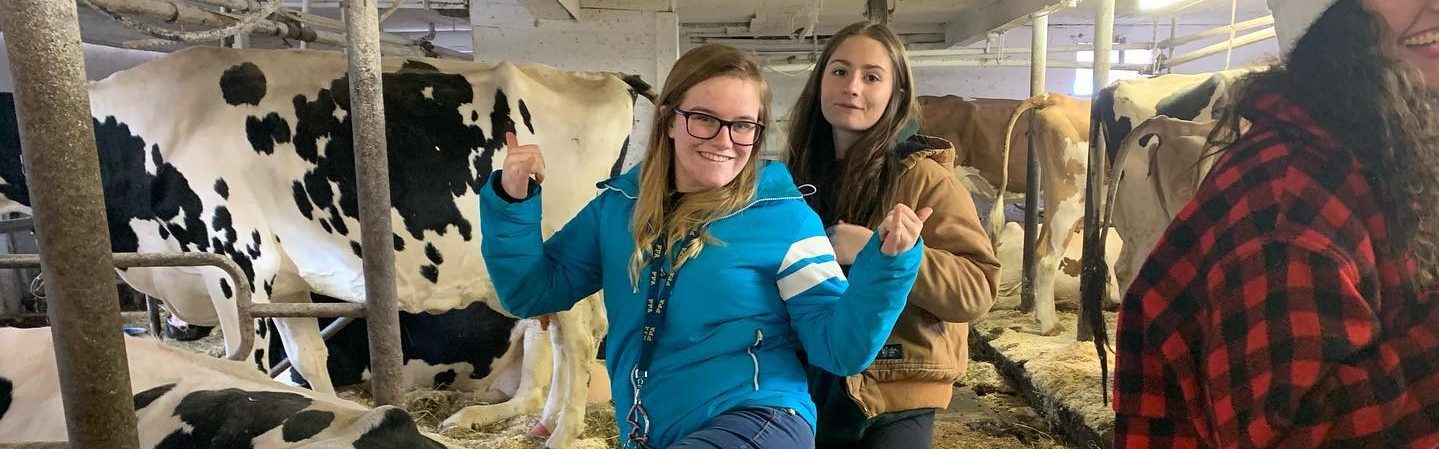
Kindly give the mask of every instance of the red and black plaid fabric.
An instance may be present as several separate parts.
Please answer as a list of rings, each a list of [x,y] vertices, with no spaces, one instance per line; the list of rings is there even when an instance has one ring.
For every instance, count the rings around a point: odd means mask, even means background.
[[[1416,271],[1412,258],[1384,251],[1386,224],[1379,199],[1364,174],[1361,161],[1335,143],[1301,108],[1273,94],[1250,105],[1244,114],[1255,126],[1215,164],[1215,168],[1157,245],[1125,297],[1119,321],[1115,378],[1116,448],[1439,448],[1439,311],[1432,292],[1419,293],[1412,285]]]

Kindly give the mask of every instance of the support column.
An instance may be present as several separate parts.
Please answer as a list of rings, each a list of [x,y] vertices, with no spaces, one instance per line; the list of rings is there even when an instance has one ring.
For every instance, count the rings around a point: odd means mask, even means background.
[[[358,198],[362,237],[361,242],[366,293],[366,317],[368,321],[374,405],[400,405],[403,398],[398,311],[395,278],[389,173],[387,155],[377,6],[375,0],[348,0],[345,13],[347,26],[350,96]]]
[[[1033,112],[1030,113],[1030,133],[1026,147],[1027,154],[1026,171],[1027,189],[1025,197],[1025,219],[1023,228],[1021,278],[1021,310],[1032,310],[1035,303],[1035,281],[1037,268],[1035,259],[1038,231],[1038,219],[1040,183],[1041,179],[1038,152],[1033,141]],[[1031,51],[1031,97],[1045,93],[1045,77],[1047,66],[1048,14],[1038,14],[1033,17]]]
[[[1048,14],[1038,14],[1033,17],[1032,27],[1031,60],[1031,79],[1030,96],[1038,96],[1046,91],[1046,79],[1048,42],[1048,29],[1049,19]]]
[[[311,0],[301,0],[301,12],[307,15],[310,13],[311,7]],[[300,41],[299,46],[300,49],[306,49],[308,45],[308,42]]]
[[[99,164],[85,78],[83,54],[75,1],[65,0],[0,0],[0,27],[7,31],[5,39],[15,86],[15,104],[42,265],[46,278],[45,289],[70,447],[139,449],[135,416],[111,253],[111,244],[104,206]]]

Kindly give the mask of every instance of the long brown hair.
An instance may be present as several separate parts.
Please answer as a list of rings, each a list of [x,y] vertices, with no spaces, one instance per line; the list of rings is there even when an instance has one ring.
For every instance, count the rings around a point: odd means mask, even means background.
[[[1360,161],[1368,179],[1379,195],[1389,231],[1385,249],[1392,254],[1412,254],[1419,267],[1419,286],[1431,285],[1439,272],[1439,182],[1439,97],[1427,87],[1422,74],[1407,63],[1386,55],[1382,22],[1357,0],[1339,0],[1320,16],[1297,42],[1287,61],[1268,70],[1247,75],[1236,85],[1231,102],[1210,138],[1211,148],[1227,148],[1240,138],[1240,111],[1265,94],[1276,92],[1305,109],[1312,118]]]
[[[663,238],[667,248],[681,241],[689,233],[720,217],[729,215],[743,208],[754,195],[757,188],[758,171],[757,166],[763,138],[756,142],[745,165],[731,182],[717,189],[686,194],[680,201],[670,201],[676,190],[674,175],[674,142],[667,134],[676,115],[673,110],[681,105],[688,90],[699,83],[718,77],[727,76],[751,82],[759,91],[761,105],[757,121],[764,125],[769,126],[771,92],[761,73],[758,61],[751,55],[729,46],[710,44],[689,50],[674,64],[658,99],[648,146],[642,164],[639,183],[639,194],[633,215],[632,232],[636,248],[630,268],[632,287],[637,287],[642,267],[650,260],[649,249],[656,239]],[[704,235],[679,252],[673,263],[676,268],[699,253],[707,242],[718,243],[711,236]]]
[[[809,197],[809,204],[824,215],[826,222],[835,219],[863,225],[872,225],[892,205],[899,172],[900,159],[891,146],[910,122],[919,120],[919,104],[915,99],[913,77],[903,43],[886,25],[859,21],[846,27],[831,37],[790,114],[787,163],[798,184],[812,184],[818,187],[818,193]],[[822,116],[820,92],[823,78],[827,73],[827,66],[837,49],[846,40],[857,35],[876,40],[886,48],[894,68],[894,91],[884,113],[876,124],[864,133],[847,151],[843,162],[837,163],[834,149],[832,125]]]

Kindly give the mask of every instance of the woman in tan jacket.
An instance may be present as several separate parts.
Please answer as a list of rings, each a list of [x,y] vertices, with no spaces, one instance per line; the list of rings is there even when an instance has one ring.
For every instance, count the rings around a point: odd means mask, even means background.
[[[858,22],[841,30],[830,40],[792,111],[787,159],[798,184],[812,184],[818,191],[807,199],[826,226],[839,263],[847,269],[885,212],[896,202],[935,210],[921,233],[924,245],[919,275],[893,331],[873,363],[862,373],[842,378],[813,368],[809,371],[811,393],[819,408],[817,444],[821,448],[930,448],[932,443],[934,411],[948,406],[954,382],[962,377],[968,360],[966,323],[986,313],[993,303],[997,284],[998,262],[981,227],[969,192],[953,178],[954,149],[946,140],[917,134],[919,113],[907,57],[898,38],[884,25]]]

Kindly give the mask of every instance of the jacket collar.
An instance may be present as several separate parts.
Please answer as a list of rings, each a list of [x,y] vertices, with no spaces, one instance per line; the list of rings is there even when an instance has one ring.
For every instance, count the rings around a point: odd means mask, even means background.
[[[758,165],[759,175],[758,184],[755,194],[750,203],[769,200],[792,198],[801,198],[807,194],[802,194],[799,188],[794,185],[794,181],[787,168],[782,162],[766,160],[759,160]],[[607,190],[613,190],[632,200],[638,199],[639,193],[639,180],[643,162],[620,176],[598,183],[596,187]],[[806,187],[809,192],[813,192],[813,187]]]
[[[1267,126],[1277,129],[1297,129],[1316,137],[1318,141],[1328,144],[1335,144],[1334,137],[1316,121],[1313,117],[1304,107],[1288,98],[1284,94],[1277,92],[1269,92],[1256,96],[1252,102],[1243,106],[1240,110],[1240,116],[1254,124]]]
[[[905,168],[910,168],[921,159],[930,159],[935,161],[945,168],[953,170],[957,156],[952,143],[942,138],[918,134],[918,120],[911,120],[901,131],[893,144],[894,151]]]

